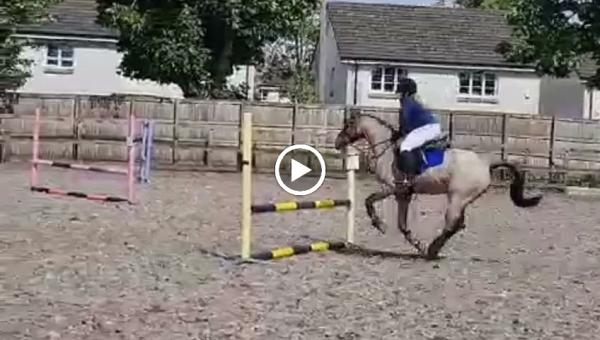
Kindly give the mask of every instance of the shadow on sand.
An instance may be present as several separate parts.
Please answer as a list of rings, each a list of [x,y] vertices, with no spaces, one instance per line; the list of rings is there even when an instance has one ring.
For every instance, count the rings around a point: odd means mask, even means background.
[[[337,253],[348,255],[352,255],[366,257],[375,257],[388,258],[410,260],[416,260],[435,261],[440,260],[446,257],[440,256],[434,259],[428,259],[423,255],[415,253],[402,253],[390,251],[383,250],[379,250],[367,248],[355,245],[347,245],[346,247],[335,251]]]

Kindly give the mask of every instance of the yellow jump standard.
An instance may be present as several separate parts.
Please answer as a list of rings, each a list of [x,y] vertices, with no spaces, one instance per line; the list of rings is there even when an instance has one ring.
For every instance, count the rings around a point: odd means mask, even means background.
[[[255,254],[251,255],[251,243],[252,215],[262,213],[276,213],[294,211],[306,209],[321,209],[326,210],[341,207],[346,207],[346,243],[350,244],[354,243],[354,224],[355,172],[359,167],[358,153],[353,148],[349,148],[346,157],[347,199],[334,199],[314,201],[274,203],[252,205],[252,113],[244,112],[242,119],[242,141],[241,145],[242,157],[242,212],[241,235],[241,256],[243,260],[256,259],[262,259],[266,260],[280,258],[316,251],[343,249],[347,245],[343,242],[320,242],[302,246],[293,246]]]

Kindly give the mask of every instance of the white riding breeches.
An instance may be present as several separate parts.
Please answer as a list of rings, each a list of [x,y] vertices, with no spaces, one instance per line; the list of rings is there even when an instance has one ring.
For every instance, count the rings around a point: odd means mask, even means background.
[[[433,124],[428,124],[420,127],[410,132],[402,141],[400,147],[400,151],[410,151],[425,144],[425,143],[441,136],[441,127],[439,123],[435,123]]]

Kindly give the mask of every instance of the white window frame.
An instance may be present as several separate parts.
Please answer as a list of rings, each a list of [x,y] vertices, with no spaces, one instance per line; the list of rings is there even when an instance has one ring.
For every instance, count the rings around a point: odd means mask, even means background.
[[[405,68],[401,67],[386,65],[380,65],[372,68],[370,73],[369,82],[369,92],[374,94],[378,94],[395,95],[396,93],[399,77],[407,75],[407,71]],[[393,90],[385,90],[385,73],[386,69],[394,69],[394,73]],[[375,90],[372,85],[376,82],[372,79],[374,78],[374,74],[377,70],[381,71],[381,79],[379,80],[380,88]]]
[[[458,102],[477,103],[492,103],[494,104],[498,102],[498,77],[496,73],[487,71],[475,70],[476,71],[465,70],[457,73],[457,98]],[[481,74],[481,94],[474,93],[473,88],[473,76],[476,74]],[[461,79],[463,75],[467,75],[469,80],[468,89],[468,93],[461,93]],[[489,80],[485,79],[489,76],[493,76],[493,83],[494,87],[493,94],[486,94],[486,86]]]
[[[50,44],[46,46],[44,64],[47,70],[54,71],[72,71],[75,67],[75,49],[70,46]],[[49,56],[51,48],[57,49],[57,56]],[[71,57],[64,56],[66,51],[71,51]],[[62,64],[66,61],[70,61],[72,65],[66,66]],[[55,60],[56,64],[49,63],[50,60]]]

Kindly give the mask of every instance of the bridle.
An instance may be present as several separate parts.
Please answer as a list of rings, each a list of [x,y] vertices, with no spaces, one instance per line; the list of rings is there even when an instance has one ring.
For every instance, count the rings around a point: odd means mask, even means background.
[[[362,117],[366,117],[371,118],[390,131],[392,137],[376,142],[372,143],[368,142],[369,146],[367,150],[364,150],[359,147],[354,146],[362,153],[372,154],[371,159],[375,160],[382,156],[389,148],[394,146],[396,142],[397,138],[394,137],[399,135],[399,131],[395,129],[393,125],[381,118],[371,114],[365,113],[359,113],[354,115],[349,119],[353,120]],[[386,143],[389,143],[378,154],[376,151],[376,147]]]

